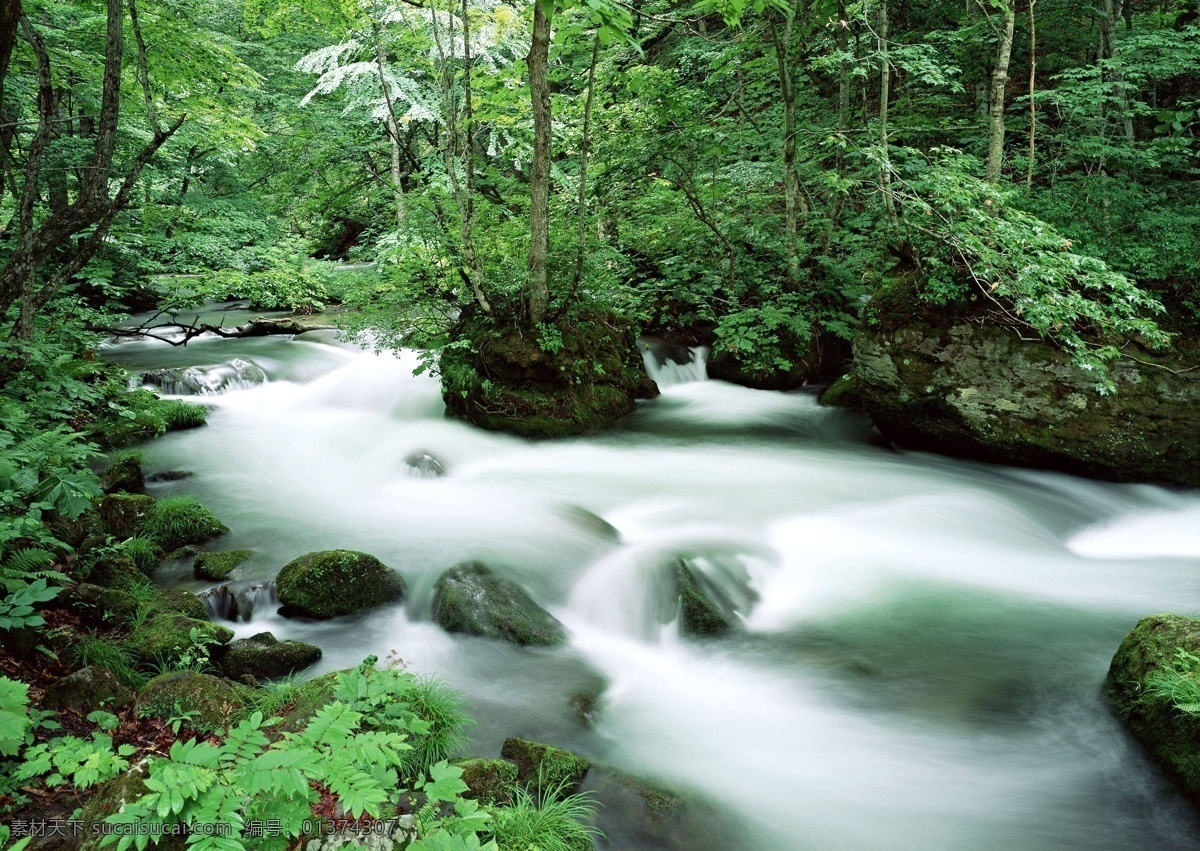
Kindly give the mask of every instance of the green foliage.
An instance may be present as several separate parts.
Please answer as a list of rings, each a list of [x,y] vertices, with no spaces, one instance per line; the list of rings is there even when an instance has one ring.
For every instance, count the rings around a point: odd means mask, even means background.
[[[180,430],[194,428],[206,425],[208,409],[201,405],[180,400],[163,400],[160,407],[168,431]]]
[[[1178,647],[1171,668],[1160,667],[1151,672],[1147,678],[1146,697],[1168,700],[1179,713],[1200,718],[1200,657]]]
[[[135,689],[140,688],[146,681],[147,677],[137,670],[135,657],[131,651],[123,645],[94,634],[83,633],[73,642],[68,652],[69,658],[81,668],[95,666],[107,668],[125,685]]]
[[[169,551],[186,544],[208,541],[228,531],[213,514],[192,496],[175,496],[165,498],[157,501],[143,528],[144,533],[164,549]]]
[[[24,756],[25,761],[15,774],[19,780],[28,781],[41,777],[46,785],[51,787],[68,784],[79,790],[87,789],[117,777],[129,768],[129,758],[137,751],[133,745],[125,744],[114,748],[112,737],[96,731],[89,740],[74,736],[60,737],[27,749]]]
[[[0,757],[15,757],[27,740],[32,724],[28,714],[28,686],[24,683],[0,676]]]
[[[154,571],[163,555],[163,551],[153,539],[146,537],[136,536],[126,540],[117,546],[118,550],[133,561],[134,565],[142,572],[148,575]]]
[[[594,847],[594,838],[601,833],[592,825],[598,808],[593,798],[587,793],[562,796],[563,788],[548,790],[538,801],[524,789],[517,789],[511,805],[494,808],[491,835],[501,849],[521,849],[536,848],[542,851],[577,851]]]

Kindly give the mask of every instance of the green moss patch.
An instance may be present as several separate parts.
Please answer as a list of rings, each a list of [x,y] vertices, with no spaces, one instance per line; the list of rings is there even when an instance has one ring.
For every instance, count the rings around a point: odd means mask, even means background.
[[[279,599],[286,614],[324,619],[352,614],[402,599],[405,593],[405,586],[399,574],[384,565],[375,557],[364,553],[344,550],[309,553],[294,560],[282,569],[276,579]]]

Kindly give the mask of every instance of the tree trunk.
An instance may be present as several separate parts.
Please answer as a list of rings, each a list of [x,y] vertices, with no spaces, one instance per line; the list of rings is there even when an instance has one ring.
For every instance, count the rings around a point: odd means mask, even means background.
[[[1128,100],[1128,93],[1125,88],[1123,73],[1118,70],[1110,70],[1104,67],[1104,63],[1118,59],[1120,55],[1116,43],[1117,22],[1123,17],[1124,0],[1104,0],[1101,12],[1100,27],[1100,42],[1098,56],[1105,77],[1116,85],[1121,106],[1121,117],[1123,133],[1130,145],[1134,142],[1134,133],[1133,122]]]
[[[591,116],[594,99],[595,80],[600,44],[599,34],[594,37],[592,56],[589,68],[587,92],[584,110],[583,134],[581,148],[579,187],[577,202],[577,254],[571,289],[572,297],[580,283],[586,246],[587,198],[587,173],[591,139]]]
[[[883,193],[885,209],[890,224],[895,224],[896,220],[895,202],[892,190],[892,177],[890,161],[888,122],[890,91],[889,22],[888,0],[881,0],[879,9],[878,30],[880,65],[880,105],[879,109],[881,158],[881,188]]]
[[[1036,131],[1037,127],[1035,94],[1036,89],[1037,49],[1035,8],[1037,0],[1029,0],[1030,50],[1029,92],[1030,104],[1029,159],[1027,174],[1026,189],[1027,195],[1031,194],[1033,181],[1036,157]]]
[[[0,0],[0,95],[2,95],[10,62],[18,31],[20,17],[22,13],[21,0]]]
[[[992,76],[989,96],[988,151],[986,170],[986,178],[988,182],[995,183],[1000,179],[1003,160],[1005,133],[1005,94],[1014,36],[1016,10],[1014,0],[1005,0],[1000,26],[997,31],[999,40],[996,63]]]
[[[534,148],[530,179],[531,194],[530,211],[531,244],[529,253],[526,289],[526,307],[530,323],[535,326],[544,320],[549,305],[549,293],[547,268],[549,248],[549,196],[552,118],[548,74],[548,60],[550,37],[550,23],[545,0],[537,0],[535,4],[531,43],[527,59],[529,74],[534,127]]]
[[[799,278],[800,261],[797,246],[800,197],[800,188],[796,165],[796,138],[795,105],[796,95],[792,73],[790,44],[795,10],[793,6],[793,14],[783,23],[782,30],[774,20],[769,24],[776,55],[783,112],[783,151],[785,206],[785,231],[788,283],[793,289]]]

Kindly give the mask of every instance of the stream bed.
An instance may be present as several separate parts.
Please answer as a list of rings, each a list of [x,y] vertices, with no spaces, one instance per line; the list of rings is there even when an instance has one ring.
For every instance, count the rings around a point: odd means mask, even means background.
[[[420,354],[378,355],[339,341],[332,331],[294,337],[198,338],[182,349],[151,340],[112,343],[103,355],[138,372],[169,367],[225,368],[237,359],[258,367],[266,381],[213,381],[197,400],[212,407],[208,427],[169,435],[144,447],[147,472],[190,470],[190,478],[152,486],[153,494],[193,493],[233,530],[213,547],[257,552],[235,575],[247,588],[270,579],[287,560],[314,550],[341,548],[367,551],[403,574],[410,589],[405,603],[357,617],[319,623],[285,619],[261,601],[249,621],[233,624],[240,638],[265,630],[322,646],[325,658],[311,673],[352,666],[370,654],[401,659],[414,672],[439,675],[466,696],[473,714],[472,754],[495,757],[506,735],[545,741],[689,794],[685,811],[662,824],[610,806],[600,816],[608,847],[623,849],[1178,849],[1200,847],[1200,825],[1110,716],[1099,691],[1108,663],[1124,635],[1144,614],[1200,610],[1200,497],[1150,486],[1126,486],[889,450],[860,415],[820,408],[812,395],[754,391],[703,378],[702,354],[687,368],[646,359],[663,392],[613,433],[587,439],[532,443],[445,420],[437,378],[413,375]],[[474,559],[517,581],[569,628],[568,646],[534,650],[449,635],[429,621],[433,586],[443,570]],[[670,618],[663,566],[680,557],[754,602],[737,636],[701,641],[680,639]],[[569,698],[602,688],[591,727],[582,724]],[[161,568],[161,581],[201,591],[187,564]],[[437,478],[405,461],[426,453],[447,470]]]

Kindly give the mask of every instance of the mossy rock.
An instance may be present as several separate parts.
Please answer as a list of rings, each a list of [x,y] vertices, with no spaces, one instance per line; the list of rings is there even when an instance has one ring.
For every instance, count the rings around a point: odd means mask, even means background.
[[[136,698],[135,692],[121,683],[109,669],[95,666],[81,669],[70,674],[47,687],[41,701],[42,708],[52,710],[69,709],[79,709],[86,713],[99,709],[110,711],[132,704]]]
[[[866,411],[884,436],[902,447],[997,463],[1056,470],[1120,482],[1152,482],[1200,487],[1200,446],[1194,425],[1200,418],[1200,373],[1190,368],[1200,360],[1200,340],[1193,334],[1179,334],[1167,352],[1147,352],[1131,342],[1106,368],[1115,392],[1101,394],[1095,372],[1082,369],[1065,349],[993,322],[983,301],[937,309],[913,296],[911,283],[897,282],[877,293],[867,305],[855,344],[854,379]]]
[[[181,400],[162,400],[160,409],[166,424],[167,431],[185,430],[204,426],[207,422],[208,410],[205,406]]]
[[[222,523],[203,504],[191,497],[170,497],[158,501],[144,523],[144,533],[154,539],[164,551],[169,553],[185,546],[203,544],[229,532],[228,528]]]
[[[257,679],[273,679],[283,677],[315,664],[322,656],[322,650],[316,646],[292,640],[281,642],[270,632],[263,632],[249,638],[236,640],[227,645],[220,661],[220,666],[227,677],[239,680],[247,676]]]
[[[1105,681],[1104,689],[1119,720],[1179,787],[1194,805],[1200,806],[1200,717],[1177,710],[1170,698],[1153,695],[1148,690],[1151,678],[1157,671],[1171,671],[1181,649],[1200,656],[1200,620],[1169,614],[1155,614],[1142,619],[1122,642],[1113,659]]]
[[[130,622],[138,611],[138,600],[134,595],[126,591],[87,583],[80,583],[67,591],[61,598],[73,612],[77,613],[86,624],[93,626],[114,626]]]
[[[198,579],[221,582],[225,580],[238,567],[253,557],[254,553],[249,550],[234,550],[219,552],[203,552],[196,555],[193,570],[194,575]]]
[[[859,396],[853,374],[846,374],[833,381],[822,393],[819,398],[820,406],[858,410],[862,408],[862,401]]]
[[[151,616],[148,620],[134,629],[128,639],[127,646],[144,663],[152,664],[161,661],[174,662],[193,645],[192,630],[196,630],[199,640],[209,644],[226,644],[233,638],[234,632],[226,627],[208,621],[195,619],[182,614],[171,612],[161,612]]]
[[[518,770],[518,781],[521,786],[537,794],[556,793],[561,796],[566,796],[577,790],[589,768],[589,762],[580,756],[559,748],[510,736],[502,745],[501,756],[515,763]]]
[[[113,846],[103,844],[107,836],[101,832],[106,818],[122,811],[124,807],[149,793],[140,766],[98,787],[87,800],[80,815],[81,827],[80,851],[99,851]],[[154,847],[158,851],[185,851],[186,837],[166,836]]]
[[[123,540],[138,535],[153,512],[158,500],[145,494],[124,494],[111,494],[101,499],[97,506],[97,511],[103,531],[114,538]]]
[[[147,537],[132,537],[119,545],[120,552],[131,559],[138,570],[148,577],[154,574],[163,556],[163,552],[156,542]]]
[[[447,571],[436,583],[432,617],[445,631],[505,641],[522,646],[548,646],[564,643],[567,635],[561,623],[537,604],[525,591],[512,581],[495,575],[481,563],[467,563]]]
[[[199,596],[192,592],[182,589],[166,589],[161,591],[151,608],[155,612],[178,613],[196,620],[205,621],[211,620],[207,605]]]
[[[121,400],[132,416],[109,416],[96,423],[92,428],[91,435],[102,447],[122,447],[152,439],[166,433],[167,423],[162,407],[162,400],[153,392],[140,388],[125,395]]]
[[[454,338],[468,345],[443,349],[440,363],[447,414],[485,429],[507,432],[530,438],[558,438],[595,433],[609,429],[634,410],[636,400],[658,396],[658,389],[644,372],[631,324],[621,317],[602,313],[583,314],[555,328],[557,339],[553,352],[542,348],[539,334],[518,327],[497,325],[492,320],[467,310],[453,331]]]
[[[735,626],[735,620],[714,601],[713,596],[688,566],[681,561],[676,564],[676,580],[680,611],[680,632],[685,635],[695,637],[708,637],[720,635],[728,632]]]
[[[132,558],[118,551],[111,551],[100,556],[88,566],[76,572],[77,577],[87,580],[91,584],[128,592],[145,586],[149,583],[146,575],[138,568]]]
[[[245,705],[239,690],[234,684],[215,676],[189,671],[173,671],[155,677],[145,684],[139,692],[136,710],[139,718],[185,718],[184,726],[201,731],[226,728]]]
[[[474,758],[453,761],[453,764],[461,768],[463,772],[461,779],[469,787],[463,796],[477,801],[484,806],[506,805],[510,802],[518,784],[518,769],[515,763],[504,759],[494,759]]]
[[[375,557],[364,553],[344,550],[335,550],[310,553],[293,560],[280,571],[276,579],[279,600],[285,615],[326,619],[352,614],[403,599],[405,592],[404,582],[400,575],[384,565]]]
[[[125,452],[116,456],[101,475],[101,485],[107,495],[122,492],[133,494],[139,494],[143,492],[145,487],[145,482],[141,455],[137,452]]]
[[[588,784],[603,799],[619,795],[627,800],[621,803],[635,804],[642,810],[643,814],[657,820],[667,819],[683,811],[686,807],[686,802],[682,796],[653,782],[631,775],[608,766],[597,765],[593,767],[589,775]]]

